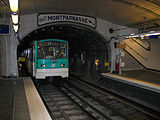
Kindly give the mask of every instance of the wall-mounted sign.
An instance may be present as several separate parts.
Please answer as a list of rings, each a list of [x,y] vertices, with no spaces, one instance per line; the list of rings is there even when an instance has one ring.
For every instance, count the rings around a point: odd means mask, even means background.
[[[38,25],[42,25],[55,22],[69,22],[81,24],[86,25],[91,27],[96,28],[96,19],[93,17],[79,15],[67,14],[39,14],[37,20],[38,18]]]
[[[10,26],[5,24],[0,24],[0,35],[10,35]]]

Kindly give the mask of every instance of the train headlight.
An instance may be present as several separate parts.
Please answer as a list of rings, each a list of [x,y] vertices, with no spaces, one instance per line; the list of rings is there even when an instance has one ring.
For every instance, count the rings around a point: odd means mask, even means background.
[[[66,65],[64,64],[59,65],[62,67]]]
[[[46,67],[46,65],[44,64],[42,64],[41,67]]]

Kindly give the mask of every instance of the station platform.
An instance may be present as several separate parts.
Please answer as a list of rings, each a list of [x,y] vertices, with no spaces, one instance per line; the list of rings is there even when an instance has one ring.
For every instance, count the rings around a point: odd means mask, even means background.
[[[22,78],[0,78],[0,114],[1,120],[52,120],[39,95],[30,77],[24,77]]]
[[[133,85],[147,89],[160,93],[160,74],[155,72],[145,70],[141,69],[143,70],[133,70],[123,71],[121,75],[119,75],[108,73],[102,73],[102,77],[103,76],[107,78],[111,78],[115,80],[123,82],[128,84]]]
[[[93,84],[97,85],[102,88],[110,91],[114,93],[129,99],[139,104],[150,108],[155,110],[156,111],[160,112],[160,73],[147,70],[143,69],[138,69],[140,70],[126,70],[122,72],[122,75],[118,75],[109,73],[97,73],[94,71],[87,71],[81,70],[74,72],[70,72],[70,75],[80,78],[89,82]]]
[[[143,69],[138,69],[140,70],[127,70],[123,71],[121,75],[119,75],[108,73],[104,73],[100,74],[104,77],[103,80],[104,82],[105,80],[106,88],[107,88],[119,94],[135,101],[148,107],[160,112],[160,73]]]

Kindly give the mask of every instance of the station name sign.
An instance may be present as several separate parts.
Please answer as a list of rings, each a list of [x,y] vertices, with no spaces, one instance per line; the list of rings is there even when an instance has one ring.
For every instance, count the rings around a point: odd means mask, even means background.
[[[93,28],[96,28],[96,19],[93,17],[79,15],[67,14],[39,14],[38,17],[38,25],[48,24],[48,23],[63,22],[69,22],[81,24],[89,26]]]

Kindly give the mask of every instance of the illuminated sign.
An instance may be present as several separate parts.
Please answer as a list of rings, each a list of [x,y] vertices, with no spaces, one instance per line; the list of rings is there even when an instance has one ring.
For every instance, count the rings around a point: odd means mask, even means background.
[[[77,23],[89,26],[93,28],[96,28],[96,19],[93,17],[79,15],[65,14],[39,14],[37,20],[38,18],[38,25],[41,25],[49,23],[62,22],[68,22]]]
[[[9,25],[1,24],[0,25],[0,35],[10,35],[10,26]]]

